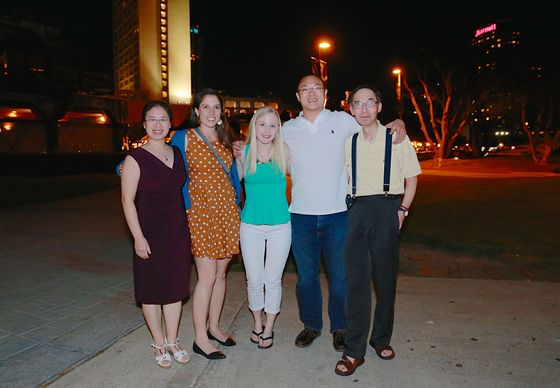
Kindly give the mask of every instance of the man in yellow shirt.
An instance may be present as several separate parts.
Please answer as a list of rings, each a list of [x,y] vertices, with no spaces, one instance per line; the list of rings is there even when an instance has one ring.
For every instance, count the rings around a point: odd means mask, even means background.
[[[386,161],[385,152],[387,128],[381,125],[377,117],[382,108],[381,95],[377,89],[369,85],[362,85],[352,91],[349,97],[350,111],[362,128],[356,138],[356,179],[352,183],[352,135],[346,141],[346,167],[349,178],[349,194],[353,183],[356,188],[353,204],[348,213],[348,227],[344,250],[347,292],[345,317],[347,322],[347,336],[342,360],[338,361],[334,372],[344,376],[351,375],[364,361],[371,318],[371,283],[373,275],[377,299],[372,330],[369,342],[381,359],[388,360],[394,358],[395,352],[390,345],[394,319],[394,308],[399,258],[399,240],[400,230],[416,193],[417,177],[421,171],[415,151],[407,137],[401,144],[391,144],[390,173],[389,188],[384,187],[384,170]]]

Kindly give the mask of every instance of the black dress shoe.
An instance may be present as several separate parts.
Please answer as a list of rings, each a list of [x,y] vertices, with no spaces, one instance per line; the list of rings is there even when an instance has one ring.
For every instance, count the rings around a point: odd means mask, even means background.
[[[213,352],[208,354],[203,351],[196,343],[197,342],[193,342],[193,347],[192,347],[194,352],[201,355],[210,360],[226,359],[226,355],[223,353],[219,351],[215,351]]]
[[[236,344],[236,342],[230,337],[229,337],[224,341],[222,341],[216,338],[208,331],[207,334],[208,338],[211,340],[219,342],[221,345],[229,347],[237,345]]]
[[[315,339],[321,335],[320,331],[313,330],[308,328],[304,328],[296,338],[295,341],[295,346],[302,348],[310,346]]]
[[[333,333],[333,346],[336,351],[340,352],[344,351],[345,345],[346,334],[345,330],[339,329],[340,330],[335,330]]]

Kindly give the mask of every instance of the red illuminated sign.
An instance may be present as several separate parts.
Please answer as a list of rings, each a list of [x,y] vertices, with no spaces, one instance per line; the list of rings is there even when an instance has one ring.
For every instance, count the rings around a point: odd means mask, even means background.
[[[477,29],[475,33],[475,37],[477,37],[483,34],[496,30],[496,23],[489,25],[480,29]]]

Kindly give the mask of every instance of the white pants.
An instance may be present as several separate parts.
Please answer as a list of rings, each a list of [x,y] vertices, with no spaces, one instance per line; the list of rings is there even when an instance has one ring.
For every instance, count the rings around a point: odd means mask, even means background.
[[[270,314],[277,314],[280,310],[282,291],[281,281],[291,244],[291,223],[270,226],[266,225],[254,225],[241,222],[240,241],[243,259],[247,280],[247,287],[249,307],[252,311],[263,310]]]

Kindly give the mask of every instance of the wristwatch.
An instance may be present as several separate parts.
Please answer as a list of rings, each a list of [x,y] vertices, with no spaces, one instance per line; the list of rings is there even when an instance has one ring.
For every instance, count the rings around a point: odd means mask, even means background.
[[[405,206],[400,206],[398,210],[398,211],[402,211],[405,217],[407,217],[409,213],[408,208],[404,207]]]

